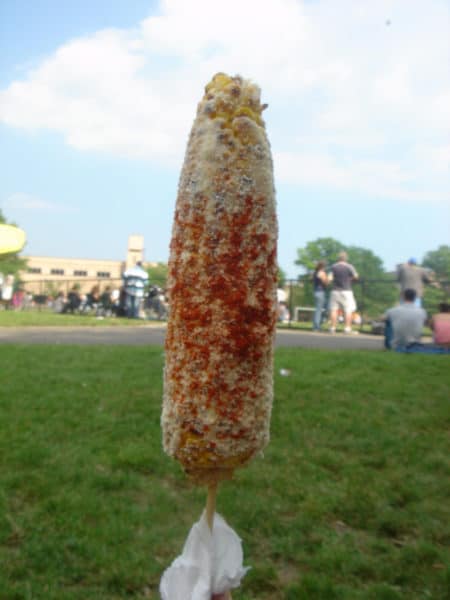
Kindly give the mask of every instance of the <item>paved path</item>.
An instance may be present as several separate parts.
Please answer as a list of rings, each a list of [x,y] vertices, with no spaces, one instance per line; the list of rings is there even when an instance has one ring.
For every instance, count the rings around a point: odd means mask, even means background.
[[[165,336],[165,325],[153,324],[136,326],[91,327],[87,326],[73,327],[0,327],[0,343],[49,344],[102,345],[163,345]],[[381,336],[363,334],[359,335],[330,334],[296,330],[277,330],[276,347],[301,347],[305,348],[340,349],[383,350],[383,340]]]

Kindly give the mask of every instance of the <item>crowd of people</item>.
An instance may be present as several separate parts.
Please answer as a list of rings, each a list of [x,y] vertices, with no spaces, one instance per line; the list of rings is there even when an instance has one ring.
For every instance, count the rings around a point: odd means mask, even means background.
[[[406,262],[398,266],[396,276],[400,291],[398,305],[388,309],[382,317],[386,349],[410,352],[414,351],[435,352],[450,351],[450,304],[441,302],[437,313],[429,317],[422,307],[424,288],[425,284],[433,284],[434,280],[429,271],[418,265],[416,259],[411,258]],[[329,332],[335,335],[338,322],[342,318],[344,334],[359,334],[351,327],[356,323],[361,323],[352,286],[359,276],[354,266],[350,263],[346,252],[340,252],[337,261],[328,268],[324,261],[318,261],[312,274],[312,282],[314,293],[314,308],[311,328],[316,332],[322,331],[325,314],[328,313]],[[432,328],[433,344],[424,345],[421,340],[424,327],[427,323]],[[287,299],[278,295],[280,321],[286,320]]]
[[[101,293],[100,285],[95,285],[88,294],[80,294],[79,287],[75,284],[66,296],[62,291],[58,296],[53,305],[54,311],[64,313],[95,314],[99,317],[117,316],[138,319],[152,318],[162,319],[167,316],[168,306],[164,290],[158,286],[149,284],[148,272],[143,268],[141,263],[137,263],[135,266],[125,271],[122,278],[122,286],[115,288],[107,285]]]
[[[96,316],[118,316],[120,307],[120,289],[112,289],[108,284],[102,292],[99,285],[94,285],[91,289],[89,293],[85,294],[80,293],[79,285],[74,284],[67,294],[61,291],[51,303],[51,307],[54,312],[64,314],[96,314]]]
[[[81,285],[77,283],[73,284],[67,292],[61,290],[55,294],[33,294],[24,290],[20,286],[16,288],[13,275],[4,276],[0,273],[0,307],[4,309],[22,310],[44,305],[55,313],[94,315],[100,318],[114,316],[148,319],[162,319],[167,316],[168,306],[165,291],[157,285],[149,284],[148,274],[139,261],[135,266],[125,271],[122,277],[121,285],[114,287],[108,284],[102,289],[99,284],[93,285],[88,293],[81,292]]]

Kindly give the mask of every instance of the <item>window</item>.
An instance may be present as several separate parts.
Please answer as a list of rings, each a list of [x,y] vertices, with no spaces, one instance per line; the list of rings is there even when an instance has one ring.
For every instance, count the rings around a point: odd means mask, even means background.
[[[42,269],[38,267],[32,267],[28,268],[28,273],[33,274],[40,274],[42,273]]]
[[[64,275],[64,269],[60,269],[54,268],[50,270],[50,274],[53,275]]]
[[[83,270],[74,270],[73,273],[74,276],[81,277],[87,277],[88,273],[87,271]]]
[[[100,271],[98,272],[97,273],[97,277],[102,278],[110,278],[110,272],[106,272]]]

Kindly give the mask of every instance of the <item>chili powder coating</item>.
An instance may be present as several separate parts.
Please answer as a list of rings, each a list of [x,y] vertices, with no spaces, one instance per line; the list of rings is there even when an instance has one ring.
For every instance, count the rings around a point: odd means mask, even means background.
[[[198,482],[209,483],[231,477],[233,470],[247,463],[268,444],[270,432],[270,419],[273,395],[273,343],[276,321],[276,299],[277,265],[276,255],[277,225],[271,152],[261,114],[266,106],[260,104],[260,89],[249,80],[218,73],[206,87],[191,131],[179,184],[170,251],[168,286],[170,309],[165,348],[164,394],[162,415],[163,443],[166,452],[180,461],[187,474]]]

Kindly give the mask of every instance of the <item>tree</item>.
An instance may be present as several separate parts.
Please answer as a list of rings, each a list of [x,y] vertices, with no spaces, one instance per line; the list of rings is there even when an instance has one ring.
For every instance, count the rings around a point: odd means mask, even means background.
[[[15,275],[15,279],[17,283],[17,273],[20,271],[25,269],[27,264],[26,260],[20,257],[19,257],[18,253],[9,253],[7,254],[0,254],[0,273],[3,273],[3,275],[11,274]],[[0,208],[0,224],[5,224],[16,225],[13,223],[8,223]]]
[[[430,312],[434,312],[440,302],[447,301],[450,295],[450,246],[446,245],[440,245],[437,250],[430,251],[426,254],[423,261],[423,266],[432,270],[434,274],[434,278],[437,283],[425,287],[423,306]]]
[[[346,249],[349,258],[349,262],[353,264],[360,277],[359,281],[354,287],[355,297],[360,311],[362,311],[366,314],[374,316],[384,312],[386,308],[394,303],[398,295],[398,291],[396,286],[391,277],[386,275],[382,260],[369,249],[356,246],[348,246]]]
[[[147,267],[147,270],[149,277],[150,284],[154,284],[164,289],[166,288],[168,273],[168,264],[160,262],[153,266]]]
[[[277,278],[279,288],[284,288],[284,287],[286,283],[286,274],[284,270],[279,266],[278,267],[278,280]]]
[[[305,248],[297,249],[297,259],[295,260],[295,264],[301,266],[308,272],[314,270],[316,264],[319,260],[323,260],[326,264],[330,265],[336,261],[338,256],[339,252],[345,250],[345,246],[340,242],[330,237],[325,238],[319,238],[314,241],[308,242]]]
[[[349,262],[352,263],[362,278],[369,279],[374,279],[383,277],[384,273],[384,268],[382,260],[369,249],[356,246],[347,246],[346,251],[349,258]]]
[[[446,245],[440,245],[437,250],[429,251],[425,256],[423,262],[423,266],[431,269],[435,274],[437,279],[450,280],[450,246]]]

